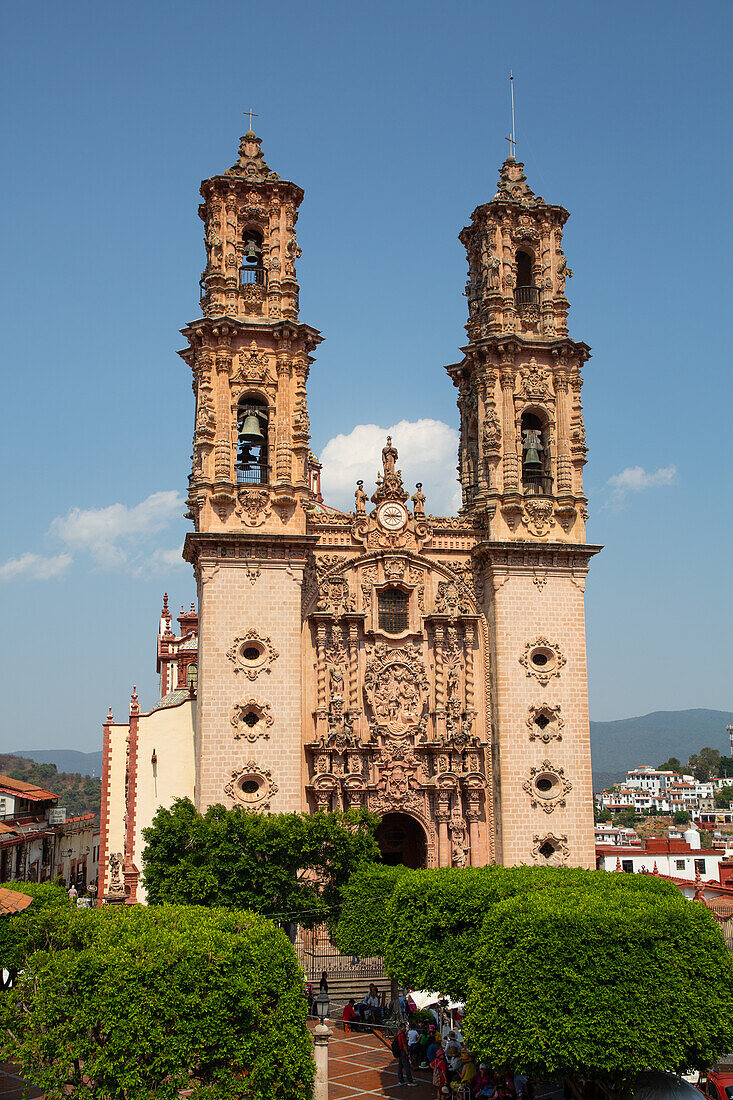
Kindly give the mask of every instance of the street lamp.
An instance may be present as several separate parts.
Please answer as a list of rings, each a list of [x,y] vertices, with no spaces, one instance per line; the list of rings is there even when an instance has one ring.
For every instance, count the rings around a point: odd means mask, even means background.
[[[314,1000],[314,1008],[319,1021],[314,1030],[314,1056],[316,1067],[316,1073],[314,1095],[314,1100],[328,1100],[328,1043],[331,1032],[325,1024],[329,1011],[329,996],[324,993],[319,993]]]

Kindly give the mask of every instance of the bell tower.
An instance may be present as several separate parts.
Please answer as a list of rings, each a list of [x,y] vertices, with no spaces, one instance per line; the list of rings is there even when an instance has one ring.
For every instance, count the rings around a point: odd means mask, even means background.
[[[569,212],[532,193],[520,164],[511,157],[501,166],[499,188],[491,201],[477,207],[460,237],[467,251],[469,275],[466,291],[469,313],[464,361],[448,368],[460,395],[458,402],[461,416],[460,467],[464,513],[491,531],[492,538],[530,541],[545,540],[576,543],[585,541],[586,500],[581,481],[586,452],[581,400],[581,366],[590,356],[588,345],[571,340],[568,334],[566,280],[572,275],[562,251],[562,231]]]
[[[270,170],[263,157],[260,139],[250,129],[240,141],[238,160],[231,168],[202,182],[199,214],[205,225],[206,264],[200,282],[202,316],[182,329],[189,345],[180,354],[192,369],[196,402],[192,463],[187,502],[195,530],[187,538],[183,554],[195,569],[199,600],[199,661],[196,718],[196,801],[200,808],[227,801],[277,810],[301,810],[300,679],[300,588],[311,537],[306,534],[306,507],[318,500],[318,479],[311,454],[306,384],[319,332],[299,321],[298,247],[296,225],[304,190]]]
[[[461,361],[446,367],[459,393],[460,426],[459,469],[463,501],[461,512],[481,534],[474,549],[475,570],[483,578],[484,608],[490,635],[492,755],[493,759],[497,859],[506,864],[540,860],[594,866],[591,772],[583,589],[591,556],[601,548],[586,544],[587,501],[582,487],[587,452],[581,402],[581,369],[591,350],[568,336],[566,282],[571,275],[562,248],[562,232],[569,213],[532,192],[521,164],[510,155],[501,168],[495,197],[474,209],[470,225],[459,234],[468,257],[468,341]]]

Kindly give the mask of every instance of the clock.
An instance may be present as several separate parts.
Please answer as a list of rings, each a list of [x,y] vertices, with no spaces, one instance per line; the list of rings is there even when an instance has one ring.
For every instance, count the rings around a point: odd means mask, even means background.
[[[377,519],[380,525],[385,529],[392,532],[398,531],[405,526],[408,516],[406,509],[401,503],[394,501],[389,501],[382,504],[379,508],[377,514]]]

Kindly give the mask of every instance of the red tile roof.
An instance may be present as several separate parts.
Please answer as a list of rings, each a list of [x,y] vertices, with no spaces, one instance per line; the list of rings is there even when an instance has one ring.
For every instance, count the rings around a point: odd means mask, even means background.
[[[58,795],[48,791],[33,784],[26,783],[9,777],[4,775],[0,775],[0,793],[4,793],[28,799],[34,801],[46,801],[50,799],[57,799]]]

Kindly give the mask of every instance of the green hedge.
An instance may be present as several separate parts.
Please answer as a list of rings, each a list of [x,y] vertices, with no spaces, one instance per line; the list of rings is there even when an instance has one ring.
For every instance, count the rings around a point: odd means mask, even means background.
[[[703,905],[658,891],[649,876],[615,876],[612,888],[530,892],[499,902],[488,912],[475,945],[475,974],[470,984],[464,1030],[469,1045],[491,1065],[518,1067],[540,1076],[591,1075],[622,1084],[641,1069],[705,1068],[733,1046],[733,962],[713,918]]]
[[[193,1096],[211,1100],[238,1095],[251,1100],[306,1100],[311,1097],[314,1070],[307,1030],[302,971],[287,936],[265,919],[251,912],[191,907],[118,907],[89,910],[49,909],[42,946],[31,944],[15,987],[0,998],[0,1049],[5,1059],[19,1063],[25,1077],[51,1100],[67,1100],[69,1090],[80,1096],[149,1100],[150,1095],[175,1100],[180,1089],[193,1089]],[[25,913],[11,919],[19,927]]]

